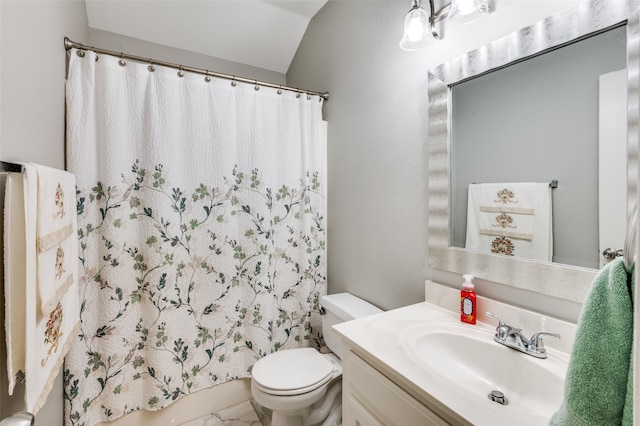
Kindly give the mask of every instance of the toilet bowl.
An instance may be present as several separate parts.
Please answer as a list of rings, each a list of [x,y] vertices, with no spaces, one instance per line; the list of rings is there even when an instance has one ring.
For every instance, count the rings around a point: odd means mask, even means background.
[[[332,352],[322,353],[313,348],[300,348],[277,351],[262,358],[255,363],[252,369],[251,391],[256,403],[273,411],[271,422],[272,426],[310,426],[315,425],[332,426],[341,424],[341,385],[342,367],[340,358],[342,354],[339,336],[333,331],[332,326],[338,323],[382,312],[381,310],[365,301],[347,293],[322,296],[321,303],[323,309],[322,326],[325,343]]]

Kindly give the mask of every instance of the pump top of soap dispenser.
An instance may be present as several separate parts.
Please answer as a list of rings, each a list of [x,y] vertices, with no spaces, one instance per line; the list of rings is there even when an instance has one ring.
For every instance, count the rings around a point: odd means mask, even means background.
[[[473,282],[474,276],[469,274],[464,274],[463,277],[464,281],[463,283],[463,287],[464,289],[473,290],[474,288],[474,284]]]

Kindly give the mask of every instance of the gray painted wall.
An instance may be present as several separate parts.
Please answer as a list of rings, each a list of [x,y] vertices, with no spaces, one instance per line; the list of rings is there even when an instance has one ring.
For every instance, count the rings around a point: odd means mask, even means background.
[[[536,2],[527,13],[516,13],[508,19],[497,17],[498,13],[487,17],[486,25],[469,24],[462,30],[446,24],[443,39],[420,52],[405,52],[398,48],[403,23],[410,1],[329,1],[311,22],[287,74],[287,83],[296,87],[331,91],[331,99],[325,104],[324,113],[328,123],[328,286],[331,293],[349,291],[387,310],[424,300],[424,279],[430,279],[456,287],[460,286],[462,279],[459,275],[431,269],[428,265],[427,228],[428,201],[427,184],[427,70],[541,19],[551,2]],[[566,319],[577,320],[579,304],[549,298],[543,295],[476,279],[476,289],[483,295]]]
[[[329,292],[334,293],[348,291],[367,300],[384,309],[394,308],[424,300],[425,261],[427,252],[427,195],[426,142],[427,80],[422,58],[399,49],[398,44],[402,34],[402,25],[409,3],[381,1],[363,3],[356,1],[329,1],[312,20],[287,74],[288,84],[315,90],[330,90],[331,98],[324,106],[324,115],[328,123],[328,271]]]
[[[598,227],[598,105],[599,75],[626,68],[626,27],[620,27],[602,34],[460,84],[452,88],[452,113],[455,118],[451,127],[452,141],[452,246],[465,247],[468,185],[472,183],[515,182],[542,182],[559,179],[559,187],[552,191],[553,213],[554,262],[598,269],[600,261]]]

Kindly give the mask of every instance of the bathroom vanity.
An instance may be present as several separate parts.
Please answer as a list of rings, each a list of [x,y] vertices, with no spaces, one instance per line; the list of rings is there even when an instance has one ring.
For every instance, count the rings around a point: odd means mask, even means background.
[[[562,401],[564,381],[576,325],[479,297],[479,322],[475,325],[461,324],[457,310],[459,294],[455,289],[428,282],[428,301],[334,326],[343,339],[343,426],[368,425],[546,425]],[[490,310],[512,325],[521,328],[526,336],[541,331],[556,332],[562,335],[562,340],[549,339],[545,341],[548,357],[542,360],[514,350],[493,341],[497,322],[483,313]],[[506,402],[489,399],[489,394],[493,391],[503,392]]]
[[[451,419],[447,422],[443,418],[452,418],[445,411],[439,411],[442,417],[427,407],[431,408],[432,404],[426,405],[389,379],[371,364],[360,357],[355,349],[349,348],[344,358],[345,371],[349,373],[343,377],[343,425],[351,425],[372,426],[392,424],[405,425],[444,425],[451,424]]]
[[[375,361],[368,362],[359,356],[358,350],[351,347],[345,354],[343,384],[343,425],[377,426],[394,424],[403,425],[446,425],[454,423],[455,414],[449,410],[444,409],[436,410],[434,401],[421,402],[420,395],[406,391],[382,373],[386,370],[383,366],[374,367]],[[458,417],[455,422],[461,424],[470,424],[463,419]],[[386,373],[393,377],[391,371]]]

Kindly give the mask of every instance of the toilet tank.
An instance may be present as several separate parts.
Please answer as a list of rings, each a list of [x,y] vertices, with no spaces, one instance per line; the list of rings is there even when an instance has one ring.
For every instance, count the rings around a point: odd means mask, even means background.
[[[379,313],[383,311],[375,306],[349,293],[339,293],[321,297],[321,305],[325,311],[322,317],[322,326],[323,336],[326,344],[329,349],[340,358],[342,358],[341,340],[337,333],[332,329],[333,325],[359,318]]]

